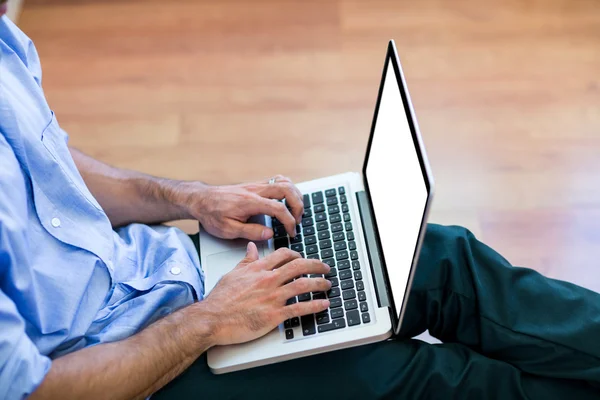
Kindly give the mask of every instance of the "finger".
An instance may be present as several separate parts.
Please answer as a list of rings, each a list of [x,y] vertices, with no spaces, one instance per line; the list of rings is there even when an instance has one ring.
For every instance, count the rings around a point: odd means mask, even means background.
[[[302,275],[315,274],[327,274],[330,270],[329,265],[325,264],[318,260],[300,258],[289,262],[282,266],[276,271],[279,276],[280,282],[287,282]]]
[[[262,197],[260,195],[256,195],[257,199],[257,213],[266,214],[272,217],[276,217],[285,227],[287,232],[290,237],[296,237],[296,221],[295,219],[287,208],[283,203]]]
[[[285,199],[287,205],[291,210],[291,212],[297,223],[300,223],[304,209],[301,194],[291,182],[278,181],[277,183],[267,185],[259,194],[264,197],[281,200]]]
[[[260,224],[236,222],[233,225],[238,233],[239,237],[244,238],[250,240],[267,240],[273,237],[273,231],[272,229]]]
[[[300,254],[287,248],[280,248],[262,259],[259,264],[261,269],[269,270],[273,270],[277,269],[286,264],[294,260],[301,258]]]
[[[256,261],[259,259],[258,250],[254,242],[249,242],[247,246],[246,254],[245,256],[238,265],[240,266],[244,266]]]
[[[313,300],[306,302],[300,302],[287,306],[283,307],[283,320],[306,315],[311,314],[315,314],[325,310],[330,306],[330,300]]]
[[[331,287],[331,282],[323,278],[300,278],[283,286],[280,291],[281,293],[281,299],[284,301],[295,296],[305,293],[314,292],[323,292],[328,291]]]

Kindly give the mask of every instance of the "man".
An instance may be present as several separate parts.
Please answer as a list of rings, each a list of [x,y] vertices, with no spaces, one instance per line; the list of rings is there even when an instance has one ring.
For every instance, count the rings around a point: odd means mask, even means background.
[[[594,398],[600,394],[600,295],[568,283],[547,279],[531,270],[515,268],[463,229],[429,225],[403,328],[404,338],[219,376],[209,373],[204,353],[213,346],[245,342],[264,335],[286,319],[327,309],[327,299],[286,305],[286,299],[305,292],[329,290],[330,281],[320,278],[290,280],[305,274],[325,274],[330,268],[319,261],[302,259],[297,253],[281,249],[259,261],[256,246],[250,242],[245,259],[204,298],[203,275],[194,241],[178,230],[154,224],[181,218],[196,218],[211,234],[225,238],[268,239],[274,234],[269,228],[246,222],[250,216],[263,213],[279,218],[292,236],[303,211],[301,194],[286,177],[276,176],[274,185],[267,182],[232,186],[209,186],[199,182],[178,182],[109,167],[67,146],[67,139],[46,103],[41,86],[41,72],[36,50],[28,38],[3,16],[0,27],[0,398],[99,398],[120,399],[153,397],[252,398],[458,398]],[[409,339],[427,329],[446,344],[435,346]],[[291,212],[274,199],[287,199]]]

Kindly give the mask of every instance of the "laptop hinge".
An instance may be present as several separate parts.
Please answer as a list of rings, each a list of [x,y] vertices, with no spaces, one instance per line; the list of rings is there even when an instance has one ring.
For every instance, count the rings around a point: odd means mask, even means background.
[[[385,274],[383,270],[383,265],[373,222],[374,221],[369,202],[368,196],[365,191],[358,191],[356,195],[361,216],[364,235],[367,248],[367,252],[371,267],[379,307],[389,307],[390,305]]]

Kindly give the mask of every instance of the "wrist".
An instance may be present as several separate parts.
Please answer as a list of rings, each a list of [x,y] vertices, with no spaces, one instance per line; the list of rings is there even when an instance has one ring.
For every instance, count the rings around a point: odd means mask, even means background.
[[[166,201],[173,219],[198,219],[194,214],[194,209],[198,207],[198,203],[202,204],[210,186],[201,182],[193,181],[162,180],[161,185],[162,198]]]
[[[208,305],[205,301],[201,301],[195,303],[189,307],[191,313],[192,313],[190,321],[193,321],[194,339],[196,343],[196,346],[201,353],[218,344],[218,316]]]

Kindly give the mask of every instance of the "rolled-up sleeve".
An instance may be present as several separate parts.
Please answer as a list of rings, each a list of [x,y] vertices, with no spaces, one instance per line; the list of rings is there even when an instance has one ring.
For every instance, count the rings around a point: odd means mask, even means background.
[[[0,399],[23,399],[33,392],[42,381],[50,367],[51,363],[49,358],[40,354],[25,332],[24,322],[12,301],[4,292],[0,291]]]
[[[32,393],[42,381],[51,364],[50,359],[40,353],[26,332],[26,323],[11,293],[20,282],[14,282],[10,274],[10,266],[25,268],[29,262],[27,237],[27,217],[24,178],[18,161],[11,147],[0,131],[0,399],[21,399]]]

